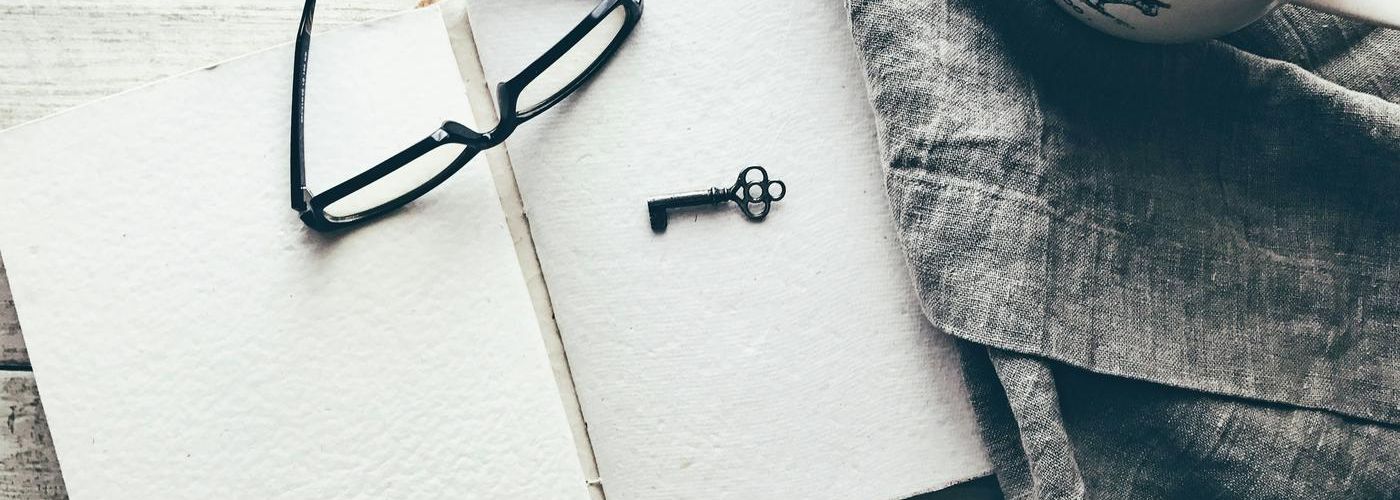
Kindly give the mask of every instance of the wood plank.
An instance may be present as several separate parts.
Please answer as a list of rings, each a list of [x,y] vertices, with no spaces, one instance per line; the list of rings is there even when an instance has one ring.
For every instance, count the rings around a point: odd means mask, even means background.
[[[91,0],[0,0],[0,83],[0,129],[7,128],[162,78],[293,39],[301,5],[295,0]],[[28,372],[0,371],[0,410],[10,409],[0,440],[0,499],[67,498],[34,378]],[[321,0],[315,20],[318,32],[368,20],[413,7],[417,0]],[[0,367],[27,367],[29,363],[3,265],[0,260]],[[1000,498],[993,480],[984,479],[918,498]],[[590,469],[590,477],[596,477],[596,467]]]
[[[0,128],[5,128],[159,79],[294,39],[302,2],[281,0],[52,0],[44,2],[25,0],[0,0],[0,67]],[[380,17],[415,6],[415,0],[333,0],[319,2],[315,28],[323,30]]]
[[[67,498],[58,463],[50,438],[49,430],[32,372],[0,372],[0,412],[5,412],[5,426],[0,428],[0,498],[27,499],[54,499]]]
[[[0,260],[0,368],[28,368],[29,361],[8,283],[8,277],[2,260]]]

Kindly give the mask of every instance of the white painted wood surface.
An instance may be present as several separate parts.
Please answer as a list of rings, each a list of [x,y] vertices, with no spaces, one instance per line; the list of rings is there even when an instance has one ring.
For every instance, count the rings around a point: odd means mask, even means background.
[[[7,128],[159,79],[294,39],[302,3],[292,0],[0,0],[0,129]],[[7,425],[0,428],[0,499],[67,498],[32,373],[27,372],[29,362],[3,270],[0,263],[0,369],[0,411],[8,410]],[[316,30],[324,30],[377,18],[415,6],[416,0],[321,0],[316,15]],[[99,128],[83,133],[102,133]]]
[[[8,128],[156,80],[292,40],[302,4],[295,0],[0,0],[0,130]],[[0,500],[67,498],[33,376],[28,371],[29,361],[0,261],[0,411],[8,410],[5,427],[0,427]],[[318,31],[370,20],[414,7],[420,0],[320,0],[315,20]],[[947,490],[947,498],[999,498],[994,481],[981,480]],[[518,202],[504,206],[518,235],[524,223]],[[532,254],[522,260],[533,286],[543,289]],[[506,164],[503,148],[491,151],[493,165]],[[504,178],[512,181],[502,198],[516,198],[513,179],[497,174],[498,184]],[[552,349],[561,349],[552,322],[548,321]],[[585,460],[589,477],[598,477],[590,457]],[[943,497],[941,493],[918,497],[930,500]],[[458,6],[448,12],[461,16]],[[576,420],[577,407],[569,409]],[[580,442],[587,449],[587,437]]]

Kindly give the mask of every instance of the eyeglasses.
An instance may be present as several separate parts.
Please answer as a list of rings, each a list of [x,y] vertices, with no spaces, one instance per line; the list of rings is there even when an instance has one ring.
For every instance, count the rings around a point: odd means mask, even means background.
[[[642,0],[604,0],[558,42],[516,76],[498,85],[496,95],[500,120],[493,130],[485,132],[475,131],[457,122],[447,121],[427,137],[369,169],[318,194],[311,193],[306,186],[304,157],[304,110],[308,55],[315,0],[306,0],[295,46],[291,124],[290,193],[291,205],[306,225],[318,231],[328,231],[349,227],[388,213],[420,197],[453,175],[478,153],[502,143],[519,125],[554,106],[580,87],[610,59],[638,22],[642,11]]]

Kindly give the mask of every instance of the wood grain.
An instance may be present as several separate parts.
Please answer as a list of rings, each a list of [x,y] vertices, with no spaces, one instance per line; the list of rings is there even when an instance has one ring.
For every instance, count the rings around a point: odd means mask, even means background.
[[[54,499],[67,497],[54,450],[51,444],[46,420],[32,374],[28,372],[0,372],[0,412],[5,413],[5,426],[0,429],[0,498],[29,499]]]
[[[294,0],[0,0],[0,125],[1,130],[156,80],[293,40],[302,4]],[[0,261],[0,370],[0,399],[9,412],[0,440],[0,500],[67,498],[33,376],[27,371],[29,363],[3,265]],[[414,7],[416,0],[321,0],[316,13],[316,30],[321,31],[370,20]]]
[[[7,276],[3,261],[0,261],[0,368],[13,369],[27,369],[29,365],[29,360],[24,344],[20,327],[12,298],[9,289]]]
[[[302,3],[295,0],[56,0],[46,1],[0,0],[0,67],[0,128],[5,128],[165,77],[294,39]],[[415,0],[332,0],[319,2],[315,27],[320,31],[380,17],[415,6]]]
[[[52,0],[45,2],[22,0],[0,0],[0,85],[0,130],[160,79],[292,40],[301,6],[296,0]],[[34,378],[27,370],[29,363],[3,265],[0,260],[0,370],[0,410],[8,409],[7,425],[0,436],[0,499],[52,499],[67,498]],[[416,6],[420,0],[320,0],[315,27],[320,31],[381,17]],[[920,497],[916,500],[937,500],[957,498],[1000,498],[994,479],[986,478]]]

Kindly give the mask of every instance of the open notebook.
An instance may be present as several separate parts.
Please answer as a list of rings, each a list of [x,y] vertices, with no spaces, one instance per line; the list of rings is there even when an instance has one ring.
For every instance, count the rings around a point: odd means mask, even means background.
[[[478,158],[449,182],[403,210],[360,229],[324,237],[306,229],[286,204],[291,47],[278,47],[170,79],[0,133],[0,247],[68,489],[73,498],[745,498],[903,498],[988,472],[950,345],[921,316],[885,203],[871,116],[840,3],[726,2],[652,1],[623,50],[586,88],[517,131],[504,148]],[[329,186],[413,142],[446,118],[469,124],[493,118],[486,81],[508,78],[590,10],[589,1],[483,0],[460,5],[416,11],[316,37],[307,87],[307,173],[312,190]],[[747,223],[733,210],[685,212],[660,236],[649,229],[644,200],[653,195],[723,183],[749,164],[762,164],[792,190],[763,223]]]

